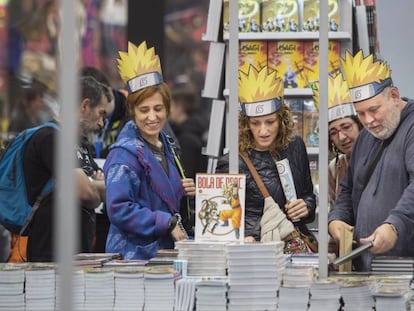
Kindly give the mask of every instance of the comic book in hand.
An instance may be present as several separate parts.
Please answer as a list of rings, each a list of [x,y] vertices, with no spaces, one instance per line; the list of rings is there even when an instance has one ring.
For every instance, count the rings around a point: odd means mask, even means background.
[[[244,241],[244,220],[246,179],[245,174],[214,174],[198,173],[196,176],[196,195],[195,200],[196,215],[195,226],[195,241]]]

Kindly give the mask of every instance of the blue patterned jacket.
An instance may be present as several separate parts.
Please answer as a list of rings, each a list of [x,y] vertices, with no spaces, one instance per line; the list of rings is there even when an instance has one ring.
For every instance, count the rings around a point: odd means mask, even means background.
[[[110,148],[109,153],[104,165],[104,169],[106,188],[106,206],[110,222],[110,226],[106,244],[106,252],[121,253],[124,259],[149,259],[155,256],[158,249],[173,248],[174,244],[172,237],[168,230],[168,223],[172,214],[179,212],[181,199],[185,194],[182,186],[181,179],[170,148],[171,144],[164,132],[159,133],[162,140],[168,164],[169,177],[165,172],[161,165],[144,141],[138,129],[133,121],[129,121],[120,133],[116,141]]]

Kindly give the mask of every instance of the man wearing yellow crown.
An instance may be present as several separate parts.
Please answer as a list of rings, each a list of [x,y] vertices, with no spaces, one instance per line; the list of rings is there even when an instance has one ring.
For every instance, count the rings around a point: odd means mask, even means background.
[[[113,253],[121,253],[124,259],[149,259],[155,256],[158,249],[169,249],[174,248],[174,241],[186,239],[186,233],[181,224],[180,209],[180,202],[183,196],[195,196],[195,185],[193,179],[185,177],[178,159],[175,153],[175,145],[162,130],[170,111],[171,93],[169,88],[163,80],[159,58],[155,53],[154,48],[148,49],[145,40],[138,47],[131,43],[128,44],[128,52],[119,52],[118,67],[121,77],[126,84],[129,92],[127,99],[127,108],[131,121],[127,122],[115,142],[110,148],[104,167],[107,199],[106,204],[110,224],[105,251]]]
[[[276,72],[271,70],[266,66],[258,70],[254,66],[250,65],[248,73],[239,70],[239,100],[241,104],[241,111],[239,115],[239,152],[247,154],[258,173],[269,193],[276,203],[276,208],[268,209],[264,208],[265,200],[246,164],[240,156],[239,161],[239,172],[246,175],[245,230],[245,241],[266,241],[276,238],[289,242],[294,228],[292,222],[293,220],[304,232],[308,232],[306,225],[314,220],[316,203],[305,144],[301,138],[294,133],[294,124],[290,110],[283,100],[284,87],[282,79],[276,77]],[[288,159],[291,167],[297,199],[287,200],[283,188],[276,165],[277,160]],[[228,154],[219,159],[216,168],[216,172],[229,172],[229,159]],[[301,247],[300,241],[294,241],[287,247],[296,248]]]
[[[353,56],[347,51],[344,59],[341,59],[342,69],[351,92],[351,97],[357,114],[364,127],[354,145],[347,173],[341,185],[342,189],[328,217],[330,235],[339,241],[342,227],[354,230],[354,241],[363,244],[373,241],[373,246],[353,261],[355,269],[359,271],[370,271],[373,256],[380,254],[390,256],[414,256],[414,250],[411,246],[414,240],[414,175],[414,101],[400,97],[398,89],[393,85],[389,66],[383,61],[376,59],[371,55],[364,57],[361,50]]]

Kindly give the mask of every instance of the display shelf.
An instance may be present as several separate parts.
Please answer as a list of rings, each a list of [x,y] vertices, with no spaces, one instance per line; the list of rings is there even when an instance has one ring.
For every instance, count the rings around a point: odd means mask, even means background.
[[[261,40],[319,40],[319,32],[251,32],[249,33],[239,33],[239,40],[243,41],[250,40],[248,41]],[[347,41],[351,41],[352,39],[351,33],[343,31],[337,32],[328,32],[328,39],[331,40]],[[224,34],[223,38],[225,41],[229,41],[229,34]]]
[[[313,92],[311,88],[288,88],[284,90],[284,96],[287,97],[308,97],[313,96]],[[228,97],[230,92],[228,88],[227,88],[223,90],[223,96]]]

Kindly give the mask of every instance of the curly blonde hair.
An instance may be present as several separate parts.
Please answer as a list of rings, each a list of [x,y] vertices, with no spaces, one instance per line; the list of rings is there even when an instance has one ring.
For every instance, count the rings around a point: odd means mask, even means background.
[[[286,148],[290,142],[294,141],[295,134],[294,127],[294,123],[292,117],[290,108],[286,105],[282,104],[280,109],[274,113],[278,116],[279,124],[279,130],[276,139],[274,143],[274,147],[278,150],[282,150]],[[255,142],[253,136],[249,127],[249,118],[244,113],[240,112],[239,115],[239,152],[245,152],[251,150],[255,148]]]

